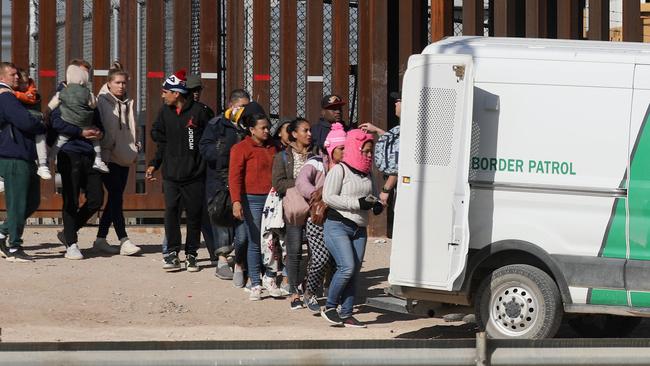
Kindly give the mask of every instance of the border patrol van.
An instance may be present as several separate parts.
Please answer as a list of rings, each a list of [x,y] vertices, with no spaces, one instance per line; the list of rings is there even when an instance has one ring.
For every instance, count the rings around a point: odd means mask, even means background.
[[[650,45],[636,43],[476,37],[452,37],[427,46],[421,54],[411,56],[403,79],[398,196],[396,204],[389,279],[390,293],[405,299],[474,306],[477,322],[494,338],[541,338],[554,336],[564,316],[579,330],[600,328],[605,336],[618,336],[630,331],[645,316],[650,316],[650,105]]]

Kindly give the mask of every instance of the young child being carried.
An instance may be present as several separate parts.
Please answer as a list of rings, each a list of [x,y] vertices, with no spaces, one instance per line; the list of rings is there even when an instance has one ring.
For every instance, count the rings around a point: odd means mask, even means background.
[[[48,107],[52,110],[59,107],[61,114],[61,118],[66,122],[85,130],[86,129],[96,128],[93,122],[96,104],[96,99],[88,87],[89,76],[87,71],[80,67],[75,65],[69,65],[66,71],[66,87],[56,94],[48,104]],[[92,141],[95,152],[94,169],[104,173],[109,173],[109,168],[101,159],[101,146],[98,140]],[[53,152],[55,156],[59,149],[68,141],[70,137],[65,135],[60,134],[56,142]]]
[[[43,120],[43,114],[40,107],[41,103],[41,98],[34,81],[29,75],[27,71],[23,69],[18,69],[19,79],[18,88],[14,91],[17,98],[34,117]],[[42,179],[47,180],[51,179],[52,177],[47,161],[47,154],[46,135],[44,134],[36,135],[35,141],[38,159],[38,168],[37,173]]]

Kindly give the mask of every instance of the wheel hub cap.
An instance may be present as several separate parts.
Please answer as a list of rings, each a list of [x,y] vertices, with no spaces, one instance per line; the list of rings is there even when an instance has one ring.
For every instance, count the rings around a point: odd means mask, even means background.
[[[513,286],[502,286],[494,290],[491,299],[491,312],[490,321],[502,332],[510,336],[520,336],[529,331],[535,323],[537,319],[537,300],[532,292],[528,289],[521,286]]]

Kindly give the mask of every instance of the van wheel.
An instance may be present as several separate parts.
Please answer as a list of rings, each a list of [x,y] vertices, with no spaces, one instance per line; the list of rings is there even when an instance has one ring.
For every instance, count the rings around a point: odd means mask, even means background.
[[[487,333],[490,338],[511,338],[534,339],[553,337],[556,333],[562,321],[563,309],[559,291],[553,279],[543,271],[530,265],[517,264],[505,266],[496,270],[481,283],[475,299],[475,307],[477,322]]]
[[[588,315],[579,315],[569,319],[567,323],[571,326],[572,329],[582,337],[595,338],[615,338],[628,336],[641,322],[643,318],[621,316],[602,314],[592,314]]]

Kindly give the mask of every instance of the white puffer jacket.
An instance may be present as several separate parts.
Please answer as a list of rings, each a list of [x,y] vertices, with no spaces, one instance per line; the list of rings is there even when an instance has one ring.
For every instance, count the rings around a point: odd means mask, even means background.
[[[119,165],[128,167],[137,160],[136,133],[136,126],[134,112],[134,104],[133,100],[127,97],[122,100],[115,97],[109,90],[107,84],[103,84],[97,98],[97,108],[99,112],[104,129],[104,136],[101,141],[102,153],[102,160],[106,162],[112,162]]]

